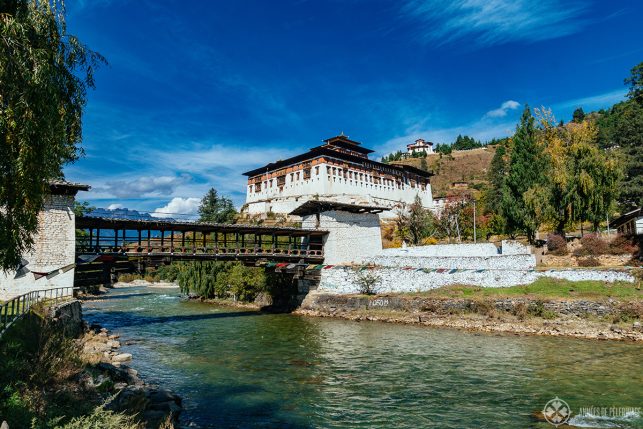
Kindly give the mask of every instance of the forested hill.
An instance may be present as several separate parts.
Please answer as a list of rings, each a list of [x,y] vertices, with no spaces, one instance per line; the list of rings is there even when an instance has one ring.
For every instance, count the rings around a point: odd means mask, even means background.
[[[488,186],[488,170],[496,150],[497,145],[488,145],[481,148],[460,151],[455,150],[448,154],[433,154],[427,156],[425,166],[436,175],[431,178],[432,191],[434,198],[440,198],[448,195],[461,193],[467,190],[475,194]],[[420,158],[409,158],[397,161],[392,161],[391,164],[410,165],[422,169],[424,159]]]

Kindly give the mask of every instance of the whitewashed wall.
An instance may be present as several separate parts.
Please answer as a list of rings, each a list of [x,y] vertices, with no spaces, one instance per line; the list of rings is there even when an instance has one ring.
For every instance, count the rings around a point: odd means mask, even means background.
[[[399,189],[395,186],[373,183],[373,177],[367,174],[363,180],[344,178],[342,170],[335,167],[336,174],[333,174],[332,166],[325,164],[319,164],[319,173],[314,165],[312,169],[310,179],[304,180],[302,175],[298,181],[295,175],[292,179],[290,174],[286,174],[285,183],[282,190],[278,187],[276,178],[263,182],[261,191],[255,193],[254,186],[247,185],[246,209],[249,214],[278,213],[289,213],[304,202],[317,197],[325,200],[365,205],[374,205],[392,208],[398,206],[400,202],[411,203],[419,195],[425,208],[432,208],[432,194],[430,184],[425,190],[405,184]],[[379,215],[384,218],[391,218],[396,216],[395,211],[387,211]],[[327,166],[330,167],[330,173],[327,172]]]
[[[328,230],[329,234],[325,237],[324,250],[324,262],[328,264],[351,263],[351,262],[360,263],[370,257],[377,255],[382,250],[382,242],[379,218],[376,214],[367,213],[357,214],[341,211],[327,211],[320,214],[319,219],[319,229]],[[317,219],[315,215],[303,217],[302,228],[311,229],[317,227]]]
[[[452,273],[444,272],[443,273],[418,271],[391,267],[377,267],[366,271],[376,276],[379,280],[375,286],[375,293],[390,293],[421,292],[451,285],[465,285],[485,287],[506,287],[529,284],[541,277],[548,277],[573,281],[592,280],[607,282],[623,281],[628,282],[635,282],[634,276],[626,272],[601,270],[551,270],[543,272],[530,270],[496,270],[477,272],[471,270]],[[354,268],[346,267],[321,270],[321,280],[318,290],[325,293],[347,294],[360,293],[360,289],[357,279],[362,274]]]
[[[47,272],[61,268],[75,262],[75,217],[72,209],[75,197],[67,195],[49,195],[46,200],[44,207],[38,216],[39,229],[34,238],[34,246],[31,252],[23,256],[30,263],[26,266],[30,271]],[[15,272],[0,272],[0,300],[5,300],[29,291],[59,287],[73,286],[74,272],[73,269],[64,273],[58,273],[35,280],[33,273],[29,272],[23,277],[15,278]]]

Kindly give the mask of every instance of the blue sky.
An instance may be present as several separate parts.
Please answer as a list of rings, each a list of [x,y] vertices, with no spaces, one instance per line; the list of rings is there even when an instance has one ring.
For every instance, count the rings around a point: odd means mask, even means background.
[[[79,195],[98,207],[124,207],[166,213],[194,213],[200,198],[210,186],[231,197],[239,207],[245,199],[245,177],[240,173],[300,152],[341,131],[377,151],[376,157],[400,149],[419,136],[437,143],[450,142],[460,133],[484,140],[511,134],[524,105],[551,107],[557,118],[567,120],[578,105],[588,111],[609,106],[625,97],[623,81],[632,67],[643,60],[643,1],[467,0],[396,0],[258,1],[67,0],[67,29],[110,61],[96,73],[96,90],[89,93],[84,123],[84,158],[65,168],[66,178],[92,185],[93,191]]]

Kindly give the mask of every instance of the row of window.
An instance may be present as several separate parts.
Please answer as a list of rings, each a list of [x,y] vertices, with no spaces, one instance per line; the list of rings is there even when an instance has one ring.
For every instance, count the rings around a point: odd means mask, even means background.
[[[402,189],[402,182],[380,177],[375,177],[371,175],[357,171],[349,170],[338,167],[325,166],[327,177],[329,181],[332,176],[342,178],[347,181],[363,182],[369,184],[381,185],[392,188]],[[286,174],[262,182],[254,183],[254,192],[260,192],[264,189],[268,189],[274,186],[281,187],[285,185],[286,181]],[[311,174],[311,170],[308,168],[300,171],[289,173],[291,183],[297,181],[310,179]],[[315,175],[320,175],[320,166],[315,166]],[[417,187],[407,179],[404,183]],[[420,186],[424,191],[427,187],[422,183]],[[252,192],[252,185],[250,185],[250,192]]]

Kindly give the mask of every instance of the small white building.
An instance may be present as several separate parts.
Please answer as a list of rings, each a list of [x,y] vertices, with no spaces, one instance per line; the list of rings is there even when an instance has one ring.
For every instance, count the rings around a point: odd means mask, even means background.
[[[411,156],[417,154],[434,154],[433,147],[433,142],[428,142],[423,139],[417,139],[415,142],[407,145],[407,153]]]
[[[351,140],[346,136],[341,135],[324,140],[324,145],[311,148],[308,152],[283,160],[277,161],[244,173],[248,178],[246,203],[242,211],[251,215],[274,213],[279,214],[289,214],[304,202],[314,199],[321,199],[340,203],[394,209],[413,202],[416,196],[420,196],[423,206],[428,209],[432,207],[432,197],[430,181],[431,173],[408,165],[389,165],[369,159],[367,155],[374,151],[364,147],[359,142]],[[384,217],[394,217],[395,213],[383,212]]]

